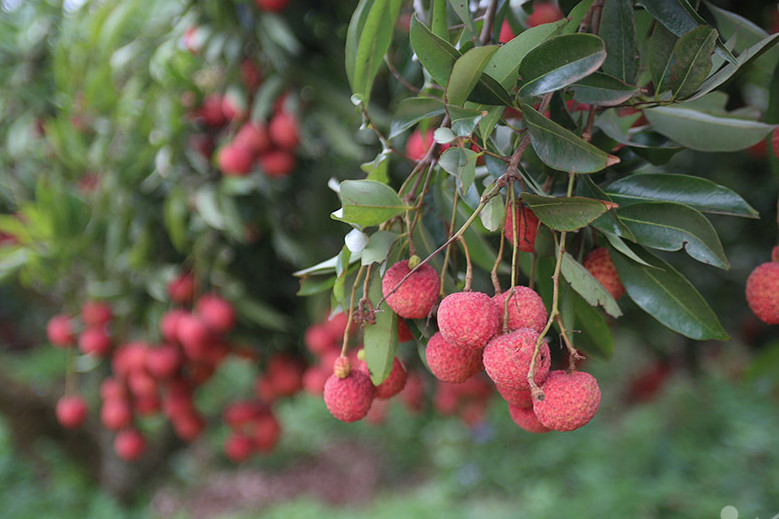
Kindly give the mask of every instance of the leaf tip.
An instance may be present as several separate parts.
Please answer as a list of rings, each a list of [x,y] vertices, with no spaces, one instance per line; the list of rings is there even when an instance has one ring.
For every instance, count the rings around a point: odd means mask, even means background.
[[[606,163],[606,167],[608,167],[612,166],[621,162],[620,158],[616,156],[608,154],[607,157]]]

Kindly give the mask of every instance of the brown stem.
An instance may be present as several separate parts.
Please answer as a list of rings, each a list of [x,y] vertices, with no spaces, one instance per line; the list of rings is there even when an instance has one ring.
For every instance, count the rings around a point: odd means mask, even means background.
[[[500,282],[498,276],[498,270],[502,260],[505,242],[505,222],[508,215],[509,203],[504,205],[502,221],[503,222],[500,229],[500,243],[499,248],[493,268],[490,274],[494,289],[495,295],[499,295],[501,292]]]
[[[345,356],[348,349],[348,345],[351,327],[352,321],[353,323],[356,293],[358,284],[361,277],[367,266],[361,266],[358,271],[357,276],[353,285],[350,297],[350,303],[347,322],[347,326],[344,334],[341,351],[341,356]]]
[[[484,22],[480,38],[481,44],[486,45],[490,42],[492,31],[494,24],[495,15],[497,11],[498,0],[491,0],[484,16]]]
[[[459,236],[459,240],[464,250],[465,257],[466,261],[466,271],[464,291],[470,291],[472,282],[473,274],[473,269],[468,247],[466,242],[463,236]]]
[[[569,358],[569,363],[568,372],[573,372],[576,368],[576,361],[586,358],[579,354],[578,350],[574,346],[571,341],[562,320],[562,317],[559,313],[555,318],[560,330],[560,335],[562,338],[568,352]]]
[[[443,266],[442,267],[440,277],[440,295],[443,299],[445,295],[444,280],[451,253],[451,244],[446,247]],[[451,238],[451,234],[453,233],[456,222],[457,207],[459,200],[459,192],[455,187],[454,191],[452,213],[450,218],[449,233],[448,238]]]

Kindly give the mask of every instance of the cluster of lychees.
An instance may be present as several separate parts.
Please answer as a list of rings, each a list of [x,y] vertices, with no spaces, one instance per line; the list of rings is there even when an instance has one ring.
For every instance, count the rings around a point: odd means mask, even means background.
[[[770,325],[779,324],[779,245],[772,249],[771,260],[756,267],[747,279],[746,288],[746,299],[753,313],[764,322]]]

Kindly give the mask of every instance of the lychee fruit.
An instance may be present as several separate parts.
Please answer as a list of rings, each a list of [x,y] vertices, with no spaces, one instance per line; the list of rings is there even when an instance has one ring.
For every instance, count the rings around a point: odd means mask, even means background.
[[[280,12],[286,7],[290,0],[255,0],[257,7],[262,10],[268,12]]]
[[[299,144],[298,126],[297,122],[293,115],[289,114],[288,112],[280,111],[273,116],[268,127],[271,140],[279,147],[288,150],[293,150]]]
[[[461,348],[482,349],[487,343],[500,329],[500,314],[498,308],[487,294],[471,291],[451,293],[441,301],[438,309],[437,320],[439,329],[444,338],[453,345]]]
[[[398,316],[408,319],[419,319],[427,317],[438,298],[440,283],[438,274],[434,268],[427,264],[422,265],[398,287],[398,283],[412,270],[409,266],[409,260],[404,260],[396,263],[387,270],[382,280],[382,291],[387,303]],[[396,291],[391,291],[397,287]]]
[[[398,333],[398,342],[400,343],[412,341],[416,339],[403,319],[398,319],[398,327],[397,325]]]
[[[406,382],[408,374],[402,362],[395,356],[391,370],[387,378],[379,385],[375,386],[374,395],[375,399],[385,400],[391,398],[402,390]],[[370,376],[366,362],[362,363],[360,369]]]
[[[230,331],[234,327],[236,320],[235,310],[229,301],[215,294],[205,294],[198,299],[196,306],[196,312],[211,331],[218,334],[224,334]]]
[[[504,224],[504,234],[509,243],[513,245],[514,235],[514,221],[515,217],[519,231],[517,238],[517,246],[520,251],[527,252],[533,252],[535,248],[535,243],[539,226],[539,221],[535,214],[528,208],[518,203],[515,207],[514,213],[508,210]]]
[[[558,431],[571,431],[586,425],[595,415],[598,411],[601,399],[601,391],[595,378],[587,372],[569,372],[558,370],[549,373],[541,388],[544,395],[543,400],[534,399],[533,408],[541,424],[550,429]]]
[[[263,453],[267,453],[272,451],[278,442],[281,435],[281,427],[275,415],[269,408],[255,417],[248,427],[248,430],[253,440],[254,447],[257,452]]]
[[[149,374],[160,380],[172,378],[178,371],[183,363],[182,354],[178,347],[172,344],[164,344],[156,348],[150,349],[147,353],[145,358],[146,368]]]
[[[534,412],[532,408],[528,408],[509,405],[509,414],[516,425],[529,432],[536,433],[543,433],[548,432],[551,430],[542,424]]]
[[[490,378],[498,385],[517,390],[526,390],[530,389],[527,377],[539,334],[530,328],[522,328],[507,334],[501,335],[492,339],[484,349],[483,358],[484,367]],[[549,348],[546,342],[542,342],[536,359],[534,379],[537,385],[543,382],[549,371],[551,360]]]
[[[507,308],[508,312],[507,328],[510,330],[516,330],[520,328],[529,328],[541,333],[546,326],[548,315],[542,299],[533,289],[523,286],[517,286],[492,298],[498,308],[501,316],[500,322],[503,323],[505,315],[506,305],[507,298],[508,302]]]
[[[468,349],[457,347],[446,341],[440,332],[436,332],[430,339],[425,350],[425,354],[428,367],[435,377],[444,382],[453,383],[461,383],[483,369],[482,362],[482,351],[478,349]]]
[[[620,298],[624,294],[625,289],[620,279],[616,268],[611,258],[608,250],[604,247],[600,247],[593,250],[584,257],[582,264],[598,282],[602,284],[615,300]]]
[[[252,439],[245,434],[238,432],[233,432],[225,441],[224,446],[224,450],[226,457],[235,463],[240,463],[247,460],[250,457],[254,450],[254,443]]]
[[[186,272],[173,279],[168,283],[167,287],[170,298],[175,303],[185,304],[191,302],[195,289],[195,280],[192,273]]]
[[[163,338],[168,342],[177,344],[178,340],[177,330],[179,321],[182,316],[189,315],[187,311],[182,309],[174,309],[165,313],[160,320],[160,327]]]
[[[419,161],[423,159],[434,144],[434,133],[430,129],[423,134],[418,130],[416,130],[411,133],[406,143],[406,154],[412,161]]]
[[[559,20],[563,18],[564,14],[556,4],[552,2],[535,2],[532,14],[528,17],[527,22],[528,27],[534,27]]]
[[[520,408],[532,408],[533,404],[531,391],[529,389],[525,390],[519,390],[496,384],[496,388],[503,399],[511,405]]]
[[[74,344],[75,340],[74,332],[71,323],[70,317],[63,314],[53,316],[48,322],[46,329],[47,337],[50,343],[57,347],[65,348]]]
[[[88,301],[82,306],[81,315],[82,321],[85,326],[97,327],[106,325],[112,318],[112,311],[111,307],[108,303],[97,301]]]
[[[269,177],[276,178],[287,176],[293,171],[296,165],[296,159],[294,154],[287,150],[281,149],[274,149],[261,155],[258,159],[258,163],[263,172]]]
[[[78,395],[66,395],[59,399],[56,405],[55,412],[58,422],[64,427],[72,429],[80,427],[86,419],[88,412],[88,408],[84,398]]]
[[[212,333],[200,317],[192,314],[187,314],[180,316],[177,327],[177,337],[179,342],[182,346],[187,357],[191,359],[202,359],[206,354],[213,341]]]
[[[224,146],[219,150],[217,158],[218,167],[224,175],[233,176],[243,176],[247,174],[251,171],[254,160],[254,156],[250,150],[240,143],[231,143]]]
[[[103,357],[109,353],[111,346],[111,342],[110,338],[103,327],[91,327],[84,330],[78,337],[79,348],[83,353],[92,355],[98,357]]]
[[[325,384],[324,395],[325,404],[332,415],[339,420],[346,422],[353,422],[364,418],[370,409],[374,396],[374,387],[368,375],[359,369],[352,370],[348,359],[340,356],[334,367],[334,371]]]
[[[775,262],[767,262],[758,266],[752,271],[747,280],[746,287],[746,298],[749,306],[756,316],[768,325],[779,324],[779,263]]]
[[[104,401],[100,411],[100,420],[104,427],[113,431],[129,426],[132,421],[133,414],[129,402],[125,399],[118,399],[108,399]]]
[[[504,20],[501,26],[499,37],[499,43],[506,43],[515,37],[515,35],[510,26],[508,20]]]
[[[251,153],[254,157],[270,149],[271,143],[269,133],[265,124],[259,123],[248,122],[243,125],[234,138],[233,143],[242,147]]]
[[[114,448],[119,458],[125,461],[132,462],[138,460],[143,454],[146,448],[146,443],[145,439],[141,433],[134,429],[125,429],[117,433],[114,442]]]

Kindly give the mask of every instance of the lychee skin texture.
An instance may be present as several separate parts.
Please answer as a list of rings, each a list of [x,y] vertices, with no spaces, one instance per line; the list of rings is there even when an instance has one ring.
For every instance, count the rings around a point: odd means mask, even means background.
[[[500,314],[498,308],[487,294],[479,292],[458,292],[449,295],[443,299],[438,308],[437,320],[439,329],[446,341],[459,348],[482,349],[487,343],[500,330]]]
[[[368,375],[359,369],[354,369],[344,378],[339,378],[336,374],[332,374],[326,382],[324,392],[324,401],[331,414],[337,419],[348,423],[357,421],[365,417],[370,409],[374,396],[374,387]]]
[[[601,247],[593,250],[584,257],[582,264],[593,276],[598,281],[602,284],[615,300],[620,298],[624,294],[625,289],[620,279],[616,268],[606,248]]]
[[[541,388],[544,394],[544,400],[534,400],[533,409],[541,424],[552,430],[561,431],[571,431],[586,425],[595,415],[598,411],[601,399],[601,391],[595,378],[588,373],[582,372],[568,373],[562,369],[550,372]]]
[[[533,289],[523,286],[517,286],[492,298],[498,308],[501,316],[501,324],[503,323],[505,304],[506,299],[512,294],[508,303],[508,330],[516,330],[522,328],[529,328],[534,330],[539,333],[545,328],[548,316],[547,311],[542,299]]]
[[[529,432],[536,433],[545,433],[550,431],[550,429],[546,427],[539,421],[532,408],[525,408],[509,405],[509,414],[516,425]]]
[[[382,291],[387,303],[398,316],[408,319],[421,319],[427,317],[438,298],[440,283],[438,275],[434,268],[426,264],[422,266],[391,294],[390,293],[397,285],[411,270],[408,265],[408,259],[393,264],[386,272],[382,280]]]
[[[374,398],[384,400],[391,398],[402,390],[405,386],[408,374],[402,362],[396,357],[393,358],[393,365],[389,375],[381,384],[375,387],[374,394]],[[370,376],[368,371],[367,364],[363,363],[360,368]]]
[[[779,324],[779,263],[773,262],[768,262],[760,265],[754,269],[747,279],[746,288],[746,298],[749,306],[756,316],[768,325]]]
[[[466,349],[457,347],[446,341],[439,331],[430,338],[425,351],[426,360],[430,370],[434,376],[443,382],[454,383],[462,383],[483,369],[482,360],[482,352],[478,349]]]
[[[517,246],[520,251],[527,252],[533,252],[535,249],[535,243],[539,226],[539,221],[535,214],[529,209],[523,205],[516,205],[514,212],[519,232],[517,238]],[[504,226],[504,236],[513,247],[514,233],[514,217],[511,211],[507,211]]]
[[[484,349],[483,360],[485,369],[490,378],[498,385],[517,390],[526,390],[530,389],[527,379],[532,357],[540,334],[531,329],[523,328],[507,334],[498,336],[491,340]],[[548,344],[542,342],[536,361],[534,379],[537,385],[543,383],[549,371],[551,360]]]
[[[527,409],[532,408],[533,405],[532,394],[530,390],[518,390],[499,385],[496,384],[496,388],[503,399],[509,404],[514,407]]]

